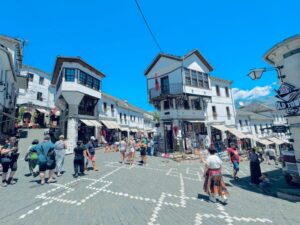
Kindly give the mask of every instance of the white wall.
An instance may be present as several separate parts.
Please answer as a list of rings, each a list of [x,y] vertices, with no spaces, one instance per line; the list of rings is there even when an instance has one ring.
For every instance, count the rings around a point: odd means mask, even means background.
[[[39,106],[45,108],[53,109],[54,107],[54,96],[53,89],[51,92],[51,86],[50,75],[46,73],[36,69],[29,67],[24,67],[21,71],[21,75],[26,75],[30,73],[34,75],[33,80],[28,82],[28,88],[27,90],[23,89],[19,89],[19,94],[17,102],[18,105],[25,105],[29,103],[31,103],[36,106]],[[37,101],[37,96],[38,92],[42,93],[42,101],[38,100]],[[40,78],[41,77],[45,78],[43,84],[39,84]]]

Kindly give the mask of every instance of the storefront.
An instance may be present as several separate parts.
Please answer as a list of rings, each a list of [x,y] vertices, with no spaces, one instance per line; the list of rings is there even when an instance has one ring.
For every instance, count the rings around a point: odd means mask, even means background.
[[[205,124],[203,121],[195,120],[196,121],[191,120],[189,121],[185,121],[184,124],[184,129],[185,149],[185,153],[193,153],[198,149],[204,149],[206,144],[205,141],[206,141],[207,133],[207,129]]]
[[[87,143],[93,135],[94,136],[100,130],[101,126],[101,124],[97,121],[96,120],[80,119],[80,121],[78,124],[78,140],[80,140],[84,142],[82,143]]]
[[[101,123],[105,126],[102,126],[101,133],[100,135],[102,136],[106,143],[111,144],[116,143],[114,142],[120,141],[120,137],[119,132],[120,126],[114,121],[105,120],[101,120]]]

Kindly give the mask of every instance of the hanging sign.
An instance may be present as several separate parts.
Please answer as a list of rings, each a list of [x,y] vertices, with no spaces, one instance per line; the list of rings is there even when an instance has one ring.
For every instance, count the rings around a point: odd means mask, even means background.
[[[282,83],[279,89],[274,91],[278,94],[275,97],[281,100],[276,102],[276,108],[279,110],[286,110],[286,113],[290,115],[296,114],[299,110],[300,106],[300,100],[299,96],[300,92],[300,89],[294,88],[296,87],[292,85],[287,83]]]

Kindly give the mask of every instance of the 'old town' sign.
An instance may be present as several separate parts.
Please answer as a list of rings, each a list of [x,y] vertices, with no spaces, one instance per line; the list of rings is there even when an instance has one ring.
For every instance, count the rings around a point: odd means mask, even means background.
[[[295,114],[299,111],[300,105],[300,98],[296,98],[299,96],[300,90],[300,89],[296,89],[295,86],[292,85],[287,83],[282,83],[279,89],[277,90],[276,91],[277,95],[275,97],[280,99],[281,101],[276,102],[276,108],[279,110],[286,110],[286,113],[290,115]]]

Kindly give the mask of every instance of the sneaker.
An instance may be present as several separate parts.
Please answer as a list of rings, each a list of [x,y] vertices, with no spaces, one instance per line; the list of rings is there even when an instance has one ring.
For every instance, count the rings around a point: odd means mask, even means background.
[[[45,184],[45,180],[41,180],[40,184],[43,185]]]
[[[63,175],[61,173],[57,173],[57,177],[59,177]]]
[[[216,198],[212,196],[209,196],[209,200],[214,203],[216,202]]]
[[[227,203],[228,199],[229,198],[225,195],[223,195],[222,198],[223,203]]]
[[[74,178],[78,178],[78,174],[74,174],[73,176]]]
[[[79,176],[83,176],[87,175],[83,172],[79,174]]]
[[[2,181],[2,187],[7,187],[7,182],[6,181]]]

